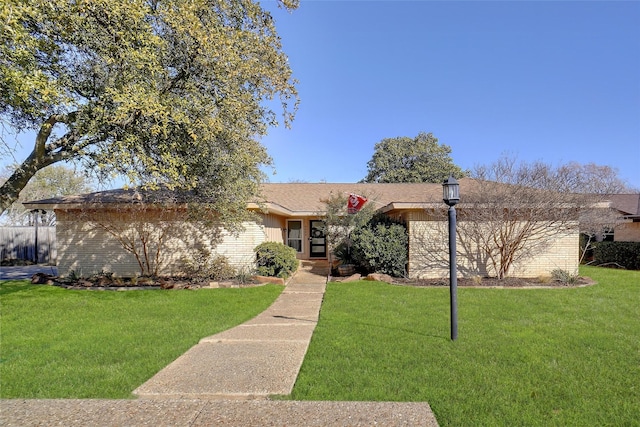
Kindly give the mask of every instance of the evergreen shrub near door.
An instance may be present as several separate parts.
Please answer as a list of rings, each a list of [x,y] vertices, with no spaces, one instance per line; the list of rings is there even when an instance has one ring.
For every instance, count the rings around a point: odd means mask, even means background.
[[[278,242],[264,242],[256,247],[254,250],[256,252],[257,272],[260,275],[272,277],[287,278],[298,268],[298,262],[295,249]]]
[[[352,246],[352,256],[355,262],[369,272],[378,272],[400,277],[405,275],[408,258],[408,235],[404,224],[382,215],[377,215],[372,218],[367,225],[354,229],[351,234]]]

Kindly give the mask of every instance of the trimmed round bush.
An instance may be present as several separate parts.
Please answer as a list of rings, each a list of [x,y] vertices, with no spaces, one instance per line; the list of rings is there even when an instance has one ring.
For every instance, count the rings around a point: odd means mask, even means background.
[[[368,227],[359,228],[354,230],[351,235],[352,243],[352,255],[355,261],[369,272],[376,272],[388,274],[395,277],[401,277],[405,275],[406,271],[408,241],[408,237],[406,227],[398,223],[379,221],[372,221]]]
[[[257,274],[272,277],[286,278],[296,271],[298,266],[298,262],[295,249],[278,242],[264,242],[256,247],[254,250],[256,252]]]

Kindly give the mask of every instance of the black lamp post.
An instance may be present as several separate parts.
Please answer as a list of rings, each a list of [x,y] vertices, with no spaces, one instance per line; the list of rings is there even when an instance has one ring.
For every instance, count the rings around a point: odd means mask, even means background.
[[[454,207],[459,201],[459,184],[453,176],[451,176],[443,182],[443,200],[449,207],[448,211],[449,229],[449,250],[450,272],[450,310],[451,332],[451,340],[457,340],[457,282],[456,259],[456,212]]]

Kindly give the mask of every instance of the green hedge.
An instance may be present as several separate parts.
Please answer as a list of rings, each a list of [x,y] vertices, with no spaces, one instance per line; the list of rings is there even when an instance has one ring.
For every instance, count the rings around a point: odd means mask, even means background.
[[[254,250],[256,253],[257,273],[264,276],[286,278],[296,271],[298,266],[298,262],[295,249],[278,242],[264,242],[256,247]]]
[[[615,263],[629,270],[640,270],[640,242],[600,242],[594,245],[594,265],[600,265],[610,263]]]
[[[406,275],[406,266],[408,259],[408,237],[406,226],[402,223],[383,216],[375,216],[366,226],[354,229],[351,235],[352,245],[352,257],[357,264],[369,272],[378,272],[388,274],[392,276],[399,277]]]

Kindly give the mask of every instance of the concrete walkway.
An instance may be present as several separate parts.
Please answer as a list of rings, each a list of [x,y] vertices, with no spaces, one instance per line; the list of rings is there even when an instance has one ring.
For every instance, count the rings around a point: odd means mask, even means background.
[[[281,426],[293,427],[356,426],[368,427],[375,426],[395,427],[400,426],[438,426],[427,403],[364,402],[316,402],[249,400],[193,400],[140,399],[132,400],[0,400],[0,425],[5,427],[56,426],[100,427],[125,426],[178,426],[191,427],[210,426],[243,427]]]
[[[278,298],[267,310],[248,322],[221,333],[205,338],[133,392],[140,398],[132,400],[0,400],[0,425],[9,426],[56,425],[75,426],[95,425],[100,426],[266,426],[438,426],[428,403],[374,402],[313,402],[269,400],[269,395],[290,395],[317,322],[326,284],[327,264],[305,262]]]
[[[291,393],[293,387],[317,322],[326,285],[322,276],[311,273],[303,268],[299,270],[283,292],[268,309],[250,321],[224,332],[205,338],[145,383],[135,390],[134,394],[142,398],[253,399],[265,399],[272,395],[286,395]]]

